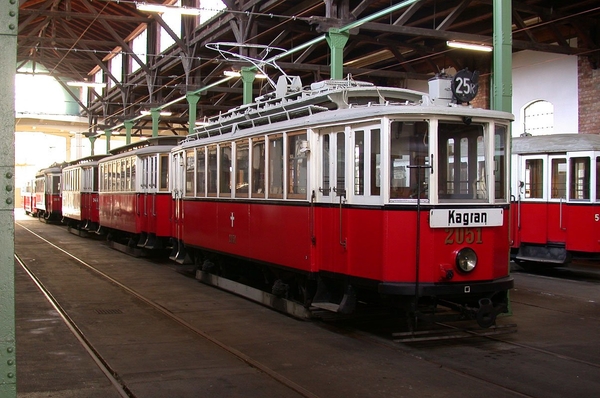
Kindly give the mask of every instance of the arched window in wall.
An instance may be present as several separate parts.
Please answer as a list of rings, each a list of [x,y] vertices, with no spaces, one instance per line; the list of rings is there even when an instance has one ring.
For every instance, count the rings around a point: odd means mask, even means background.
[[[524,131],[525,135],[539,135],[554,133],[554,107],[552,103],[542,100],[532,102],[524,107]]]

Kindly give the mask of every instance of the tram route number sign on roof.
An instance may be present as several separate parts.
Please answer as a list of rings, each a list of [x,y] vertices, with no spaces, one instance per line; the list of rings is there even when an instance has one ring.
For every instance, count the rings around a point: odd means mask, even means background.
[[[503,209],[493,208],[495,209],[476,209],[462,208],[460,209],[434,209],[430,210],[430,218],[429,222],[431,228],[444,228],[477,227],[503,226]]]
[[[451,87],[452,93],[459,103],[464,102],[468,103],[474,99],[477,95],[479,86],[478,82],[479,78],[479,72],[477,71],[472,72],[467,69],[464,69],[456,73],[452,80]]]

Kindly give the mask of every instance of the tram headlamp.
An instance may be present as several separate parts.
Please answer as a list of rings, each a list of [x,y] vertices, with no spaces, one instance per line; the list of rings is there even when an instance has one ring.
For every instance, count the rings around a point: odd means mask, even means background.
[[[456,265],[459,270],[463,272],[470,272],[474,270],[477,264],[478,259],[477,255],[473,249],[469,248],[463,248],[457,253],[456,258]]]

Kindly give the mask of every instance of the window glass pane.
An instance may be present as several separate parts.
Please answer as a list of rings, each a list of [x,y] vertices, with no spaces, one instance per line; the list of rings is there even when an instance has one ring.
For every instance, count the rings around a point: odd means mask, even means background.
[[[496,125],[494,139],[494,172],[495,194],[495,199],[506,199],[506,180],[507,176],[506,169],[506,152],[507,130],[507,126]]]
[[[186,184],[185,192],[186,196],[195,196],[195,180],[194,176],[195,168],[195,152],[192,148],[192,150],[186,150],[186,161],[185,159],[186,174],[185,178]]]
[[[428,132],[428,123],[424,122],[393,122],[391,126],[390,171],[390,199],[426,199],[430,196],[428,191],[429,183],[430,169],[416,167],[412,168],[408,166],[425,166],[429,165]]]
[[[370,172],[371,176],[371,195],[376,196],[380,195],[381,189],[381,136],[380,129],[372,129],[371,132],[371,156],[370,160],[371,164],[371,168]]]
[[[551,198],[559,198],[566,199],[567,172],[567,168],[566,159],[552,159],[551,180]]]
[[[248,141],[240,141],[236,143],[236,172],[235,176],[236,180],[236,195],[244,197],[248,195],[249,177],[248,163],[249,161],[249,146]]]
[[[322,189],[324,195],[328,195],[330,187],[330,138],[328,134],[322,137],[323,141],[322,150]]]
[[[283,195],[283,136],[279,135],[274,136],[269,136],[269,142],[269,196],[280,197]]]
[[[207,171],[208,175],[208,194],[217,195],[217,150],[216,146],[211,146],[213,147],[208,147],[208,167]]]
[[[596,160],[596,200],[600,200],[600,157],[597,157]]]
[[[160,181],[159,190],[162,191],[167,191],[169,188],[169,155],[165,154],[160,156]]]
[[[252,141],[252,197],[264,197],[265,185],[265,142],[264,138],[254,138]]]
[[[525,198],[543,198],[543,159],[527,159],[525,166]]]
[[[448,123],[440,122],[438,129],[439,145],[438,150],[440,174],[438,174],[439,194],[440,200],[459,200],[463,201],[487,199],[488,195],[486,176],[485,147],[483,138],[484,133],[483,126],[475,124],[467,125],[460,123]]]
[[[288,195],[298,197],[296,198],[306,197],[307,189],[307,159],[306,155],[307,141],[306,142],[307,134],[302,134],[288,135],[288,157],[289,161],[288,168],[288,182],[289,188]]]
[[[196,149],[196,157],[197,161],[196,166],[196,181],[197,187],[196,196],[204,196],[205,194],[205,148],[201,147]]]
[[[336,192],[337,196],[345,196],[345,133],[336,133],[337,139],[337,154],[336,152],[337,160],[337,177]]]
[[[220,189],[219,191],[222,196],[230,196],[231,192],[231,145],[220,145],[220,172],[219,179]]]
[[[570,199],[577,200],[590,200],[590,157],[582,157],[580,158],[574,158],[570,159]]]
[[[364,131],[357,131],[353,134],[355,135],[354,156],[354,195],[364,195],[364,180],[365,166],[364,162],[365,152]]]

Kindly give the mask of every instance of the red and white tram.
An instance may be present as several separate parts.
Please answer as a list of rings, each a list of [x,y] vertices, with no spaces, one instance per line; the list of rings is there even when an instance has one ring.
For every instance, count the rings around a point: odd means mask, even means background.
[[[63,222],[70,226],[82,230],[97,231],[99,224],[99,206],[98,183],[98,161],[107,155],[97,155],[76,160],[68,163],[62,170],[62,208]]]
[[[22,201],[23,209],[26,215],[35,215],[37,211],[35,205],[35,180],[31,181],[27,181],[26,185],[21,189],[21,197]]]
[[[169,157],[171,148],[180,141],[181,137],[154,137],[112,150],[111,155],[99,161],[99,196],[100,208],[99,221],[102,230],[110,233],[114,239],[126,238],[128,246],[136,246],[151,249],[163,247],[171,236],[171,195],[168,183],[169,171]]]
[[[62,212],[62,197],[60,189],[60,183],[63,164],[59,164],[55,163],[48,168],[37,171],[35,179],[35,207],[37,216],[47,221],[60,221]]]
[[[204,271],[246,280],[302,302],[347,313],[352,312],[357,302],[385,301],[411,311],[422,305],[446,305],[477,318],[481,326],[491,326],[497,314],[506,311],[507,292],[514,284],[509,272],[509,206],[510,114],[457,104],[447,95],[451,90],[451,78],[431,80],[432,95],[348,80],[326,81],[302,88],[297,79],[281,78],[276,92],[214,118],[172,151],[172,192],[175,203],[175,234],[180,246]],[[245,259],[260,265],[261,275],[253,276]],[[235,264],[218,261],[220,253],[239,259]]]
[[[593,134],[557,134],[555,135],[533,136],[513,138],[512,232],[512,255],[515,260],[525,267],[556,266],[568,263],[573,257],[586,258],[600,258],[600,136]]]

